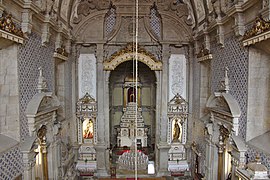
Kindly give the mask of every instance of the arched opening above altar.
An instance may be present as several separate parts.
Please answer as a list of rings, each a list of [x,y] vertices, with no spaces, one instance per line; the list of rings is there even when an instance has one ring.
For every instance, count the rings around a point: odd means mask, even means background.
[[[135,140],[139,149],[143,152],[152,160],[154,156],[156,121],[156,78],[155,71],[150,70],[149,66],[141,62],[138,62],[138,75],[136,78],[133,66],[134,63],[132,60],[126,61],[117,66],[110,74],[109,83],[109,103],[110,115],[109,119],[110,125],[110,142],[115,159],[124,152],[131,149],[132,144]],[[137,125],[135,126],[136,121],[137,121]]]

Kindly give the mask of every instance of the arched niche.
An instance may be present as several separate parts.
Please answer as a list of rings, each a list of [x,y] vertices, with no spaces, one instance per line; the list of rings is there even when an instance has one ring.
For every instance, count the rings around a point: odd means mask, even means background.
[[[117,130],[121,123],[121,119],[124,118],[128,103],[132,103],[133,101],[127,100],[132,97],[128,92],[130,88],[134,88],[135,84],[134,79],[132,74],[133,66],[132,61],[125,61],[117,66],[114,70],[110,72],[110,76],[108,80],[108,88],[109,96],[108,101],[110,112],[109,116],[110,132],[110,143],[113,145],[117,144],[117,138],[118,134]],[[157,89],[156,84],[157,80],[155,72],[150,69],[147,65],[141,62],[138,62],[138,72],[137,93],[138,111],[143,117],[145,125],[144,129],[149,127],[148,136],[149,134],[148,142],[143,144],[151,145],[150,140],[154,143],[155,133],[156,119],[156,115],[155,111],[156,107],[156,94]],[[134,103],[137,101],[134,98]]]
[[[214,119],[216,119],[224,123],[225,124],[227,124],[237,137],[238,133],[238,129],[239,125],[238,119],[240,118],[241,112],[240,107],[238,103],[235,99],[230,93],[226,92],[214,92],[209,98],[207,102],[206,106],[209,111],[214,117]]]
[[[27,179],[32,179],[39,178],[52,179],[59,178],[58,175],[59,169],[55,170],[54,167],[59,165],[61,162],[61,157],[58,156],[57,152],[60,147],[59,143],[56,137],[59,135],[61,126],[60,122],[57,121],[57,111],[60,107],[60,103],[57,97],[53,93],[49,92],[40,92],[35,94],[28,104],[27,108],[25,113],[28,120],[29,132],[29,137],[22,143],[22,147],[23,163],[26,164],[24,171],[24,176]]]
[[[244,141],[238,136],[238,132],[239,124],[238,120],[241,114],[240,108],[238,103],[233,96],[229,93],[228,78],[226,73],[225,80],[221,82],[222,88],[221,90],[212,94],[209,98],[206,105],[209,114],[203,118],[205,125],[205,140],[209,142],[206,146],[206,157],[207,161],[206,163],[207,167],[212,168],[217,168],[217,174],[211,171],[206,174],[206,177],[211,179],[212,178],[225,179],[230,176],[235,176],[235,172],[238,167],[243,164],[246,150],[244,147]],[[209,159],[214,159],[212,161]]]
[[[50,92],[40,92],[42,93],[38,93],[35,95],[33,97],[30,101],[27,106],[26,112],[26,116],[28,120],[28,123],[30,136],[33,136],[39,129],[42,125],[45,125],[49,123],[54,123],[52,122],[56,120],[56,113],[57,111],[60,107],[60,103],[57,97]]]

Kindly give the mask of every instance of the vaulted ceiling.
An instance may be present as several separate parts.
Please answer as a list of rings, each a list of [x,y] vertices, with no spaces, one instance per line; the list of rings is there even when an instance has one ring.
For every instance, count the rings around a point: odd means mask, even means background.
[[[205,9],[207,9],[207,13],[213,11],[213,7],[211,1],[212,0],[204,0],[206,1],[200,0],[139,0],[139,6],[143,6],[145,4],[153,4],[155,3],[156,5],[168,10],[170,9],[172,10],[176,10],[177,6],[176,5],[180,3],[182,3],[186,4],[189,12],[189,19],[192,19],[194,24],[193,27],[199,22],[205,19],[206,15],[206,13]],[[107,6],[118,4],[126,4],[131,3],[135,4],[135,0],[55,0],[55,8],[57,8],[59,13],[60,17],[67,22],[69,22],[72,20],[72,16],[77,13],[78,6],[88,4],[90,5],[83,10],[85,10],[88,8],[92,10],[97,9],[97,10],[101,10]]]

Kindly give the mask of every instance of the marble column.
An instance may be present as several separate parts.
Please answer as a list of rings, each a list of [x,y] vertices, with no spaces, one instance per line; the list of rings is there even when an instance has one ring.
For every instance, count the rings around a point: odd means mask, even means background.
[[[97,145],[95,146],[97,159],[97,172],[99,176],[107,176],[106,163],[106,152],[107,146],[105,140],[105,128],[104,107],[104,101],[105,101],[104,97],[105,73],[103,70],[103,54],[104,50],[103,48],[103,44],[97,44],[96,50],[97,68]]]
[[[223,137],[221,136],[219,136],[218,152],[218,180],[224,180],[223,174],[224,168],[224,146]]]
[[[160,104],[160,110],[159,137],[159,141],[157,145],[158,151],[159,152],[158,159],[158,176],[167,175],[168,173],[168,151],[170,147],[167,142],[168,118],[167,115],[168,91],[168,83],[169,85],[168,78],[169,80],[168,71],[168,63],[170,56],[170,49],[168,44],[164,44],[163,47],[162,52],[163,50],[162,59],[163,63],[161,77],[161,86],[160,99],[156,99],[161,101],[160,102],[156,102]]]
[[[205,176],[206,178],[204,179],[208,180],[217,179],[218,160],[218,150],[215,144],[212,142],[208,140],[207,139],[206,150],[206,155]]]

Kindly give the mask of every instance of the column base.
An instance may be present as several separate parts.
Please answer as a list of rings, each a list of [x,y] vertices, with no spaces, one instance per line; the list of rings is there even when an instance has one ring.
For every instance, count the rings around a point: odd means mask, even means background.
[[[106,166],[109,162],[109,157],[107,157],[107,152],[106,154],[107,147],[105,143],[99,143],[95,146],[96,152],[97,169],[97,171],[96,176],[99,177],[107,177],[109,176],[107,166]]]

